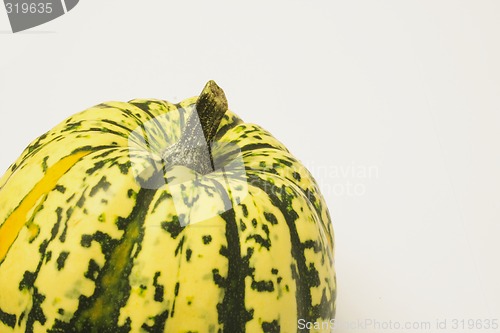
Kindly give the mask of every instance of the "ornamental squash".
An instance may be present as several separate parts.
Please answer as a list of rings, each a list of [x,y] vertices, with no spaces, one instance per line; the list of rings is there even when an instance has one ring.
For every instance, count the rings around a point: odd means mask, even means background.
[[[310,332],[307,328],[299,328],[297,323],[326,323],[334,318],[336,290],[333,231],[327,207],[311,174],[269,133],[257,125],[245,123],[228,109],[224,92],[211,80],[199,96],[174,104],[165,101],[137,99],[129,102],[107,102],[74,115],[31,143],[0,180],[0,332],[197,332],[201,333]]]

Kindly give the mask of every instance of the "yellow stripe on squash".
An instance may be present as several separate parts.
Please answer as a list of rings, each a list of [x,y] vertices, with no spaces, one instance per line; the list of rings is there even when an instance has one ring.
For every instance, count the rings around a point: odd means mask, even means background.
[[[0,263],[3,261],[9,249],[28,220],[26,216],[27,214],[43,195],[47,193],[55,187],[59,179],[79,160],[90,153],[90,151],[81,151],[65,157],[56,163],[46,171],[45,175],[24,198],[19,205],[10,215],[0,227]]]

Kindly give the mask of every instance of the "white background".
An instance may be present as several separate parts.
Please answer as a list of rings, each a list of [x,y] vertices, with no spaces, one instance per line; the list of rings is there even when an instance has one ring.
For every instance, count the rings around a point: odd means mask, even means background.
[[[70,115],[103,101],[149,97],[177,101],[198,94],[206,81],[213,78],[226,92],[231,108],[245,120],[265,126],[308,166],[316,177],[331,210],[336,236],[336,265],[338,272],[338,321],[355,326],[337,332],[383,332],[372,327],[356,327],[357,320],[431,322],[435,331],[435,319],[448,320],[447,328],[438,332],[463,332],[451,329],[451,319],[500,319],[500,152],[500,1],[272,1],[112,1],[84,0],[65,16],[24,33],[11,34],[6,12],[0,7],[0,167],[4,171],[30,141]],[[493,332],[473,328],[464,332]]]

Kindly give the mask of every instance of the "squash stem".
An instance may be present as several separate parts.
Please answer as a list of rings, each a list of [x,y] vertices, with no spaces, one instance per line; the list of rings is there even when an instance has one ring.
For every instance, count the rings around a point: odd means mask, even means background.
[[[180,139],[176,144],[168,148],[163,154],[163,158],[168,165],[183,165],[199,173],[204,174],[211,173],[214,169],[214,165],[211,150],[211,144],[215,137],[220,123],[224,115],[228,108],[227,100],[223,91],[215,82],[211,80],[205,86],[196,103],[196,110],[188,119]]]

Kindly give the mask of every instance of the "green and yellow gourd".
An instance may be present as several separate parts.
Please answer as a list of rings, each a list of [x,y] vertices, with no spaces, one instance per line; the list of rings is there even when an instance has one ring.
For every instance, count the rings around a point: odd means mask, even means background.
[[[259,126],[245,123],[228,109],[224,92],[211,80],[200,95],[175,104],[160,100],[138,100],[103,103],[71,117],[31,143],[0,180],[0,332],[197,332],[201,333],[280,332],[330,332],[326,329],[299,329],[298,322],[326,322],[334,318],[336,290],[333,231],[328,210],[313,178],[282,144]]]

